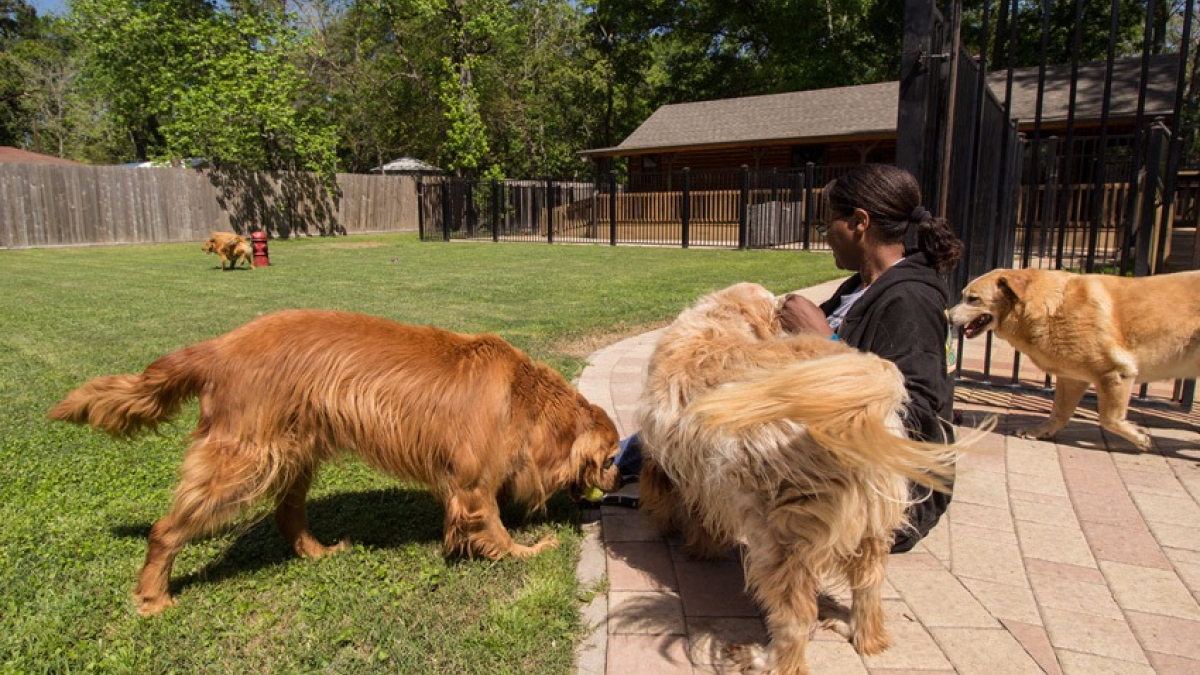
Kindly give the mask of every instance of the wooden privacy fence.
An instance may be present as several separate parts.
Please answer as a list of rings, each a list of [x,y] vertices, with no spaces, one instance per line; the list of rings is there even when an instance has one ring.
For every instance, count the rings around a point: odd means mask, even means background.
[[[0,248],[191,241],[206,239],[213,230],[247,233],[260,228],[273,237],[379,232],[417,231],[417,199],[412,177],[337,174],[335,189],[328,189],[315,174],[155,168],[85,167],[25,164],[0,164]]]

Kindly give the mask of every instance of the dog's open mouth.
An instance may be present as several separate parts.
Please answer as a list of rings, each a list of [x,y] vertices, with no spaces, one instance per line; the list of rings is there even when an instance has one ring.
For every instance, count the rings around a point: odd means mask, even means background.
[[[965,337],[969,339],[975,337],[986,330],[993,320],[992,314],[982,314],[963,327],[962,332]]]

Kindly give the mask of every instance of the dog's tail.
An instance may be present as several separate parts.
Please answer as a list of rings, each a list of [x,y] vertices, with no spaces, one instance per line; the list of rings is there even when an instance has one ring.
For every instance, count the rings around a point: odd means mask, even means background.
[[[973,441],[974,436],[955,446],[918,442],[899,435],[902,431],[890,425],[907,399],[902,375],[893,364],[876,356],[860,352],[848,353],[798,362],[773,371],[761,378],[722,386],[696,399],[688,408],[689,413],[697,415],[704,426],[714,430],[740,431],[753,426],[788,421],[804,425],[807,433],[817,444],[833,454],[847,467],[885,468],[931,488],[944,491],[957,450]]]
[[[160,422],[168,420],[178,413],[183,402],[194,396],[203,385],[203,376],[199,366],[208,347],[203,343],[178,350],[155,361],[141,375],[115,375],[96,377],[71,392],[50,410],[49,415],[51,419],[80,424],[88,424],[117,438],[129,438],[146,429],[155,429]]]

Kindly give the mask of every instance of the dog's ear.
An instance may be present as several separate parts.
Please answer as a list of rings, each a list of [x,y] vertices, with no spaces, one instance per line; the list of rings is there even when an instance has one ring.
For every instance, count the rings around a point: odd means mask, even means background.
[[[1028,284],[1028,276],[1014,272],[1008,273],[1001,276],[997,279],[996,284],[999,290],[1013,300],[1020,300],[1024,294]]]

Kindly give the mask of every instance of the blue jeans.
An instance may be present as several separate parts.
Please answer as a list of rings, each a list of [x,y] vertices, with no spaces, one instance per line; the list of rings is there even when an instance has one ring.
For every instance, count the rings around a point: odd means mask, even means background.
[[[638,434],[634,434],[620,441],[620,449],[614,461],[623,480],[630,478],[636,478],[640,473],[643,459],[641,443]]]

